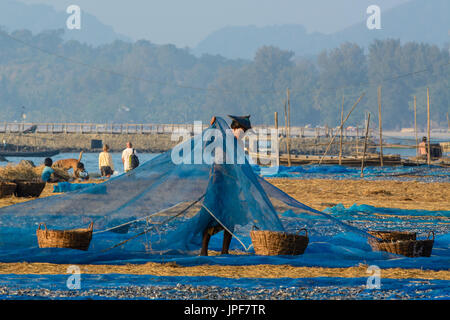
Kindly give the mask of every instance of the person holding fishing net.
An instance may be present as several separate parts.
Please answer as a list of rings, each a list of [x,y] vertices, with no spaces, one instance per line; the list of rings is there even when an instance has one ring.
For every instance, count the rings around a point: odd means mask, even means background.
[[[210,182],[207,188],[204,204],[213,203],[216,210],[223,210],[226,206],[224,202],[227,201],[231,201],[229,197],[225,199],[222,195],[226,194],[227,189],[229,193],[230,187],[226,183],[230,180],[224,178],[231,175],[227,167],[222,164],[214,163],[211,170],[211,177]],[[217,219],[213,212],[209,211],[208,206],[203,205],[201,210],[210,215],[211,219],[207,226],[203,231],[202,244],[200,255],[207,256],[209,244],[211,237],[223,230],[224,234],[221,254],[228,254],[233,230],[228,229],[221,221]],[[239,117],[235,116],[228,116],[233,120],[230,126],[237,141],[239,146],[243,148],[242,140],[247,130],[251,129],[251,126],[249,118],[250,116]],[[216,117],[213,116],[210,123],[212,127],[216,121]],[[238,190],[235,190],[236,194],[234,201],[238,201]],[[226,217],[226,212],[220,215]]]

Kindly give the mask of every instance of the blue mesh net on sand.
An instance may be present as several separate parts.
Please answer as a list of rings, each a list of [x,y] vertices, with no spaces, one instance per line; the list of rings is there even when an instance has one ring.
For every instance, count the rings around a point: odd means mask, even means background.
[[[219,226],[233,233],[231,249],[239,250],[243,253],[253,253],[249,234],[251,229],[295,232],[301,228],[307,228],[310,238],[310,245],[299,263],[333,265],[331,264],[348,265],[370,258],[384,259],[382,254],[370,251],[364,225],[353,225],[326,213],[315,210],[295,200],[257,175],[245,157],[243,164],[217,164],[209,161],[218,157],[236,159],[242,151],[234,138],[233,148],[229,148],[216,137],[212,140],[209,130],[215,130],[225,138],[230,127],[219,117],[214,124],[200,135],[186,141],[173,150],[181,161],[173,162],[173,151],[168,151],[142,164],[136,169],[100,184],[62,194],[18,204],[0,209],[0,262],[33,261],[65,263],[119,263],[166,260],[170,257],[195,257],[199,254],[203,231],[208,228]],[[55,248],[39,249],[35,230],[42,221],[50,229],[65,230],[87,226],[92,220],[94,224],[94,234],[88,251]],[[220,248],[220,233],[211,239],[210,249]],[[245,259],[240,258],[240,263],[252,262],[251,255],[247,255]],[[268,258],[266,263],[281,263],[278,258]],[[198,150],[205,157],[202,162],[196,159]],[[212,145],[220,146],[211,154]],[[235,261],[231,258],[222,261]]]

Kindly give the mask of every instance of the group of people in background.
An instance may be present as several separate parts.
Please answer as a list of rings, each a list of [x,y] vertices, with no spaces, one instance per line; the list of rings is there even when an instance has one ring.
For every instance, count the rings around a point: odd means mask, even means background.
[[[109,178],[114,172],[114,166],[111,155],[109,152],[109,147],[106,143],[103,148],[103,152],[99,153],[99,168],[102,177],[106,177]],[[131,142],[127,142],[126,149],[123,150],[121,159],[124,167],[124,172],[127,172],[136,168],[137,167],[135,163],[133,163],[133,159],[137,159],[137,153],[133,147]]]
[[[110,178],[114,173],[115,169],[111,153],[109,152],[110,148],[108,144],[103,145],[103,151],[99,154],[98,163],[99,168],[101,177],[106,178]],[[131,142],[127,142],[126,149],[123,150],[121,159],[124,167],[124,172],[128,172],[136,168],[139,164],[139,162],[136,151],[133,147]],[[53,162],[51,158],[47,158],[43,161],[45,166],[42,172],[41,177],[42,181],[47,182],[57,182],[59,178],[55,176],[55,170],[52,168]],[[79,162],[77,169],[77,175],[74,171],[74,177],[81,180],[89,180],[89,175],[87,171],[84,167],[83,163]]]

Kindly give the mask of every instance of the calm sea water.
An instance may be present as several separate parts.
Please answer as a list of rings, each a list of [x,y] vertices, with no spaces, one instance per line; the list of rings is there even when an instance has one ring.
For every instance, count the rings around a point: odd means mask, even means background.
[[[90,173],[100,173],[98,167],[98,157],[99,153],[84,153],[82,159],[87,171]],[[414,148],[410,149],[388,148],[383,148],[383,153],[387,155],[390,154],[398,154],[403,158],[413,157],[416,156],[416,151]],[[410,137],[388,137],[384,139],[385,143],[409,145],[415,145],[415,139]],[[16,157],[7,157],[8,161],[15,163],[19,163],[23,159],[33,161],[35,165],[43,164],[44,158],[26,157],[28,158]],[[121,159],[121,153],[111,153],[116,171],[119,173],[123,173],[123,165]],[[55,161],[62,159],[73,158],[78,159],[79,153],[61,153],[51,158]],[[139,153],[138,155],[141,163],[143,163],[159,155],[155,153]],[[450,140],[448,139],[433,139],[431,143],[438,143]],[[0,165],[4,165],[4,163],[0,163]]]
[[[383,147],[383,153],[387,155],[392,154],[399,154],[402,158],[415,157],[416,155],[416,149],[414,148],[409,149],[395,148],[387,148]],[[394,144],[411,145],[412,146],[416,144],[415,138],[407,137],[385,137],[383,140],[385,143]],[[435,138],[431,139],[431,144],[445,142],[450,140],[445,138],[443,139],[438,139]],[[419,142],[420,142],[421,137],[420,135]]]
[[[98,159],[99,153],[84,153],[81,162],[83,162],[87,171],[90,173],[100,173],[98,166]],[[22,160],[29,160],[33,161],[36,166],[43,164],[45,158],[41,158],[29,157],[25,158],[21,157],[7,157],[8,161],[15,163],[18,163]],[[121,159],[121,153],[111,153],[116,172],[117,170],[120,174],[124,172],[123,165]],[[78,159],[80,153],[61,153],[51,158],[54,161],[71,158]],[[141,164],[157,156],[159,154],[149,153],[142,153],[142,154],[138,152],[138,156]]]

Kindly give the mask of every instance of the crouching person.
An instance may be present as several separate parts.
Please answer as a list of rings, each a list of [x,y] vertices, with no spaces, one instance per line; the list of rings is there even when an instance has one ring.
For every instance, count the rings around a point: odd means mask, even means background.
[[[50,183],[57,182],[57,180],[54,176],[55,170],[52,168],[53,162],[51,158],[47,158],[44,160],[44,164],[45,166],[43,170],[41,175],[41,179],[42,181],[47,183],[50,182]]]
[[[82,181],[85,181],[90,179],[89,174],[85,168],[83,163],[79,162],[77,165],[77,169],[74,175],[74,176]]]

